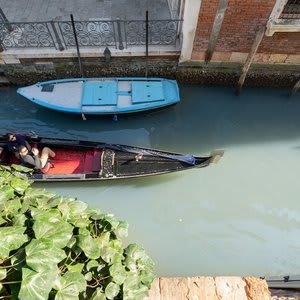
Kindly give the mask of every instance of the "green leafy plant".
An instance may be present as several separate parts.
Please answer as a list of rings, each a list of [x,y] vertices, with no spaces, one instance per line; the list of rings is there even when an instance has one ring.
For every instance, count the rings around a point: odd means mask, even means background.
[[[21,172],[28,171],[22,167],[14,165],[9,167],[0,166],[0,299],[54,299],[58,300],[87,299],[143,299],[147,294],[155,275],[153,263],[141,246],[132,243],[124,249],[120,238],[127,236],[128,226],[126,222],[116,220],[111,214],[102,214],[96,209],[91,207],[85,203],[74,199],[55,195],[44,190],[32,188],[31,183]]]

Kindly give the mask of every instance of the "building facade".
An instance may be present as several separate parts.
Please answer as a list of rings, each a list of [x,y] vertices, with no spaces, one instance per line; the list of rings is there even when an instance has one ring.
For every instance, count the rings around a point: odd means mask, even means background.
[[[219,0],[203,0],[201,1],[194,1],[194,5],[190,9],[192,15],[199,11],[197,18],[193,17],[197,23],[191,53],[182,53],[181,56],[182,61],[203,61],[211,41],[215,39],[214,50],[210,61],[239,62],[245,62],[248,54],[250,52],[259,28],[263,28],[265,33],[260,43],[254,58],[253,62],[270,63],[300,64],[300,0],[268,0],[264,1],[256,0],[231,0],[225,1]],[[218,18],[222,18],[219,31],[214,31],[218,25]],[[186,11],[185,20],[189,18],[189,11]]]
[[[75,25],[84,76],[143,76],[147,64],[149,76],[162,76],[177,79],[181,82],[193,82],[203,84],[226,84],[235,85],[244,73],[245,84],[269,86],[294,86],[300,79],[300,0],[155,0],[157,7],[150,10],[148,28],[148,57],[145,65],[146,45],[146,22],[140,12],[143,8],[139,7],[135,14],[132,4],[132,19],[113,19],[108,16],[104,19],[99,19],[94,11],[85,11],[85,16],[94,13],[93,18],[77,20]],[[4,10],[6,4],[2,4],[0,24],[0,74],[7,81],[14,84],[25,84],[48,79],[78,76],[78,53],[70,20],[54,20],[48,21],[30,22],[26,19],[21,22],[15,21],[10,13],[13,9]],[[49,19],[45,12],[39,10],[39,18]],[[90,9],[87,4],[84,9]],[[67,16],[69,11],[63,11]],[[137,14],[140,20],[135,20]]]

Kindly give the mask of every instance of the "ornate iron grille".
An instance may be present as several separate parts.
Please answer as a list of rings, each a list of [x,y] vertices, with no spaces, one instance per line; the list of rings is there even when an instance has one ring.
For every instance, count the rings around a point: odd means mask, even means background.
[[[43,48],[41,47],[55,48],[61,50],[68,48],[76,47],[73,29],[70,21],[52,21],[50,22],[20,22],[16,23],[0,22],[0,45],[2,49],[17,48]],[[75,21],[75,26],[79,47],[104,47],[108,46],[117,48],[121,50],[128,47],[145,45],[146,24],[145,21],[135,20],[130,21],[118,20],[109,20],[107,21]],[[149,20],[149,45],[159,46],[164,45],[177,46],[179,39],[179,29],[181,20]]]
[[[79,46],[85,47],[90,46],[116,46],[116,39],[114,25],[112,21],[75,21],[75,27]],[[66,48],[72,47],[76,47],[74,35],[72,27],[71,22],[57,22]]]
[[[24,23],[18,22],[20,23],[0,23],[0,33],[1,43],[3,48],[30,48],[51,47],[55,47],[55,44],[47,22],[38,22]]]
[[[283,19],[300,19],[300,0],[288,0],[281,14],[280,18]]]
[[[153,20],[149,22],[149,45],[175,45],[178,37],[178,32],[179,20]],[[146,27],[146,23],[143,21],[124,21],[123,23],[125,34],[126,45],[143,45],[146,43],[145,39]]]

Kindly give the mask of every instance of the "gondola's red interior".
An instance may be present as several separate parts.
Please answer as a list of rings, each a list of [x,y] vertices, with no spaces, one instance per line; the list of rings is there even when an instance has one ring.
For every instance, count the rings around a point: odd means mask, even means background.
[[[55,158],[50,158],[51,167],[46,168],[46,174],[77,174],[84,173],[99,172],[100,168],[101,155],[102,151],[98,149],[92,150],[89,149],[85,150],[80,149],[57,148],[53,148],[56,154]],[[19,162],[17,158],[13,156],[10,156],[9,159],[11,163],[19,164]],[[38,150],[41,152],[41,149]],[[3,153],[0,155],[4,155]]]

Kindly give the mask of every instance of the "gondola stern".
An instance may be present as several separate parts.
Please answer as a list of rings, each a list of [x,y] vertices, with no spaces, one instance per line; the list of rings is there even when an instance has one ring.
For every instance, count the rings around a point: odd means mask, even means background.
[[[218,162],[221,158],[222,157],[223,157],[225,151],[223,150],[215,150],[210,153],[211,160],[210,158],[210,163],[218,163]]]

